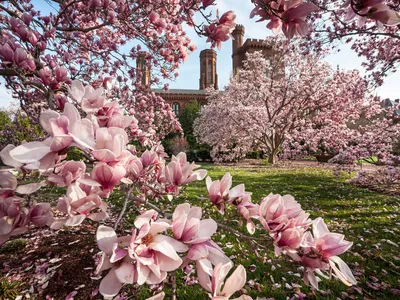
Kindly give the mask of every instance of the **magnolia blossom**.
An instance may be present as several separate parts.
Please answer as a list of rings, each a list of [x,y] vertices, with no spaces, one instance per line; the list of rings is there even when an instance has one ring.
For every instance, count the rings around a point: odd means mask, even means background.
[[[68,88],[68,93],[71,98],[81,105],[82,109],[87,113],[93,113],[100,109],[106,102],[105,98],[102,95],[104,91],[102,87],[95,89],[90,85],[84,86],[79,80],[74,80]]]
[[[101,127],[96,130],[96,144],[95,149],[91,152],[94,157],[99,161],[108,163],[111,162],[117,162],[121,160],[125,157],[130,157],[130,152],[125,148],[129,140],[128,136],[124,129],[116,127]]]
[[[80,187],[78,183],[74,183],[68,187],[66,196],[59,199],[57,206],[58,210],[63,213],[68,214],[68,219],[60,219],[53,223],[52,228],[57,229],[64,225],[67,226],[76,226],[80,224],[87,218],[97,221],[102,220],[108,217],[107,210],[107,203],[103,201],[96,193],[92,194],[88,194]]]
[[[202,169],[198,170],[194,170],[201,166],[196,164],[187,162],[186,153],[182,152],[176,156],[172,156],[171,161],[164,169],[165,178],[168,184],[166,188],[167,192],[172,193],[173,191],[177,195],[179,192],[181,185],[187,184],[196,180],[202,180],[207,175],[207,171]]]
[[[307,228],[310,223],[308,219],[309,214],[304,212],[301,207],[299,203],[290,195],[282,196],[278,194],[274,195],[270,194],[265,198],[263,199],[259,207],[260,222],[264,227],[268,231],[273,235],[286,229],[293,226],[297,226]]]
[[[344,234],[331,233],[324,222],[322,218],[317,218],[313,223],[312,234],[309,232],[306,233],[301,244],[303,256],[301,257],[301,261],[305,268],[304,279],[306,283],[310,283],[314,288],[318,289],[318,282],[314,274],[314,270],[318,272],[328,270],[332,270],[339,279],[345,284],[350,286],[357,283],[349,267],[338,255],[345,253],[354,243],[344,240]]]
[[[199,282],[208,282],[210,276],[212,276],[213,266],[217,266],[219,264],[224,264],[230,262],[230,259],[226,256],[224,252],[216,243],[211,240],[201,243],[192,245],[189,250],[185,259],[185,265],[191,261],[195,261],[196,263],[197,277],[198,275]]]
[[[24,164],[19,162],[11,157],[10,152],[11,150],[15,148],[15,146],[11,144],[10,144],[6,146],[0,151],[0,158],[3,163],[8,166],[11,166],[17,169],[17,170],[21,169]]]
[[[132,116],[128,116],[123,114],[123,112],[116,101],[112,101],[107,103],[99,109],[96,113],[97,118],[98,122],[101,127],[114,127],[125,128],[129,126],[133,121],[138,121]]]
[[[57,160],[60,159],[59,152],[63,152],[71,146],[76,146],[82,149],[93,149],[94,145],[94,134],[92,122],[87,119],[81,119],[79,112],[74,105],[66,102],[63,115],[61,115],[55,111],[49,110],[42,113],[40,117],[40,123],[43,128],[51,137],[42,142],[32,142],[23,144],[9,151],[11,158],[20,163],[27,164],[24,168],[33,169],[38,169],[44,171],[55,166]]]
[[[50,226],[52,225],[54,221],[53,214],[51,210],[51,207],[49,203],[40,203],[35,205],[29,210],[28,220],[29,219],[34,225],[39,226],[43,226],[45,225]]]
[[[234,20],[237,18],[233,11],[229,11],[224,13],[221,17],[216,19],[216,21],[208,26],[204,26],[205,35],[208,37],[206,42],[211,42],[213,47],[217,46],[219,50],[221,49],[222,42],[226,41],[231,37],[231,33],[234,29],[235,25]]]
[[[363,27],[367,19],[368,18],[377,22],[383,24],[387,26],[395,26],[400,24],[400,14],[397,12],[391,9],[388,5],[384,4],[385,0],[368,0],[362,1],[354,8],[351,4],[351,0],[347,0],[343,6],[347,8],[347,13],[344,21],[350,21],[356,17],[358,17],[358,26]],[[354,10],[356,8],[357,12]]]
[[[295,252],[294,249],[298,248],[303,238],[303,234],[310,224],[309,215],[302,210],[300,205],[292,196],[288,195],[283,196],[270,194],[270,195],[263,199],[259,207],[259,218],[260,222],[274,240],[275,252],[277,256],[283,251]]]
[[[225,205],[225,201],[226,203],[229,199],[229,189],[231,188],[232,184],[232,176],[228,173],[227,173],[221,178],[223,179],[219,180],[212,181],[209,175],[206,179],[206,184],[209,195],[209,198],[212,203],[217,206],[218,210],[222,213],[224,213]]]
[[[105,277],[101,281],[99,289],[100,293],[105,297],[113,297],[118,294],[124,282],[133,283],[137,281],[137,273],[133,263],[127,255],[127,250],[126,248],[129,244],[129,237],[122,237],[118,238],[114,230],[110,227],[100,225],[97,230],[96,235],[97,245],[102,252],[99,259],[96,271],[97,274],[105,270],[111,269]],[[117,273],[120,275],[117,277]]]
[[[7,171],[0,171],[0,199],[5,199],[15,194],[14,193],[14,192],[17,187],[17,180],[11,172]]]
[[[27,230],[27,226],[29,222],[28,216],[28,209],[22,207],[23,199],[13,196],[14,197],[2,198],[0,196],[0,245],[7,241],[10,236],[22,234]]]
[[[245,218],[246,222],[246,227],[248,231],[250,234],[254,234],[255,230],[255,225],[253,221],[253,219],[259,219],[259,205],[251,202],[251,198],[250,193],[247,193],[237,200],[232,203],[237,206],[237,209],[240,214]]]
[[[235,292],[239,290],[245,285],[246,281],[246,272],[243,266],[239,265],[229,278],[224,282],[225,278],[233,266],[232,262],[229,262],[225,264],[218,264],[214,269],[212,275],[212,281],[208,276],[208,280],[199,280],[201,286],[212,294],[212,300],[228,300]],[[248,300],[253,299],[249,296],[244,295],[238,298],[234,298],[237,300]]]
[[[149,284],[155,284],[159,283],[165,279],[168,271],[172,271],[176,269],[182,264],[182,260],[176,252],[186,252],[188,247],[182,243],[168,236],[160,234],[160,233],[171,227],[169,220],[161,220],[152,221],[156,216],[155,212],[151,210],[144,213],[135,220],[135,227],[139,229],[133,233],[130,245],[129,246],[129,255],[133,258],[137,260],[138,280],[138,284],[142,284],[146,282]]]
[[[167,272],[172,271],[181,266],[182,260],[176,252],[186,252],[188,247],[182,243],[168,236],[160,234],[171,227],[170,222],[162,219],[156,220],[157,214],[153,209],[145,212],[136,219],[134,223],[136,228],[130,237],[124,237],[118,238],[113,229],[105,226],[100,226],[97,232],[97,240],[99,247],[103,252],[97,272],[111,268],[108,274],[102,281],[100,285],[100,291],[103,296],[114,296],[117,294],[124,283],[153,284],[157,284],[161,282],[166,278]]]
[[[79,161],[80,162],[74,161],[66,161],[59,164],[55,167],[54,173],[50,174],[48,178],[48,181],[56,184],[61,187],[68,186],[75,182],[82,177],[86,170],[86,163]]]
[[[104,162],[100,162],[95,165],[91,173],[91,177],[101,185],[106,194],[113,189],[116,185],[120,183],[121,179],[125,177],[126,173],[125,167],[121,164],[112,164],[110,165]]]
[[[308,34],[309,30],[308,24],[305,20],[309,14],[318,10],[318,7],[312,3],[304,3],[303,0],[295,1],[274,1],[269,3],[270,9],[269,11],[265,10],[265,3],[262,1],[253,1],[255,6],[250,15],[250,19],[257,15],[261,16],[258,21],[271,20],[266,26],[276,34],[277,34],[282,30],[286,37],[290,39],[296,35],[303,36]]]
[[[202,209],[199,207],[190,207],[190,204],[186,203],[179,205],[176,207],[172,217],[172,230],[174,234],[174,238],[187,244],[198,244],[210,240],[212,235],[216,232],[217,228],[217,224],[214,220],[210,219],[201,220],[202,214]]]

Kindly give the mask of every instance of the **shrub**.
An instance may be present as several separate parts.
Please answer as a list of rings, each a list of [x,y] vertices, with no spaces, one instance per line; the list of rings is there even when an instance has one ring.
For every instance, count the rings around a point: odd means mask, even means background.
[[[170,148],[173,155],[176,155],[181,152],[185,152],[189,149],[189,145],[185,137],[181,136],[177,136],[173,138],[172,138],[170,142]]]

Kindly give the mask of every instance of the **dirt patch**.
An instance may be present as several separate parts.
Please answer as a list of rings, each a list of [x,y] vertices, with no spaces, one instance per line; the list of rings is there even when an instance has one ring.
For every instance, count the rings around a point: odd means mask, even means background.
[[[16,239],[7,242],[3,247],[0,256],[0,277],[5,277],[9,280],[19,282],[18,293],[24,299],[64,299],[69,295],[74,295],[74,299],[102,299],[97,291],[101,278],[94,274],[95,266],[94,257],[98,251],[95,239],[95,227],[89,224],[76,229],[53,231],[46,229],[33,229],[28,234],[20,236]],[[12,246],[18,243],[22,246]]]

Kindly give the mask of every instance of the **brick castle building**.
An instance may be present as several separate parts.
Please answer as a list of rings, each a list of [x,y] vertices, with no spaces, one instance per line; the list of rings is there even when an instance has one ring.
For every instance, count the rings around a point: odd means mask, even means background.
[[[200,52],[200,68],[199,89],[170,89],[166,91],[162,89],[152,89],[155,93],[163,98],[166,102],[170,104],[176,115],[179,115],[185,105],[193,100],[197,100],[201,106],[205,105],[207,102],[206,88],[212,87],[218,90],[217,58],[217,52],[212,49],[205,49]],[[265,56],[269,55],[271,50],[265,42],[264,40],[252,39],[247,39],[244,43],[245,27],[237,24],[232,34],[233,38],[232,41],[232,73],[235,77],[239,69],[243,67],[243,62],[246,58],[246,53],[252,53],[256,51],[262,51]],[[150,72],[146,66],[145,61],[145,54],[144,52],[137,58],[137,67],[142,70],[142,84],[147,85],[150,81]]]

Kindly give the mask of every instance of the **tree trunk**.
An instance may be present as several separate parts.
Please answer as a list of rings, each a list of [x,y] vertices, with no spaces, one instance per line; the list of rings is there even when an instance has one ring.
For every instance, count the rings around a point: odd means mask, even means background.
[[[278,158],[277,154],[271,153],[273,154],[269,154],[268,157],[268,163],[275,164],[278,162]]]

